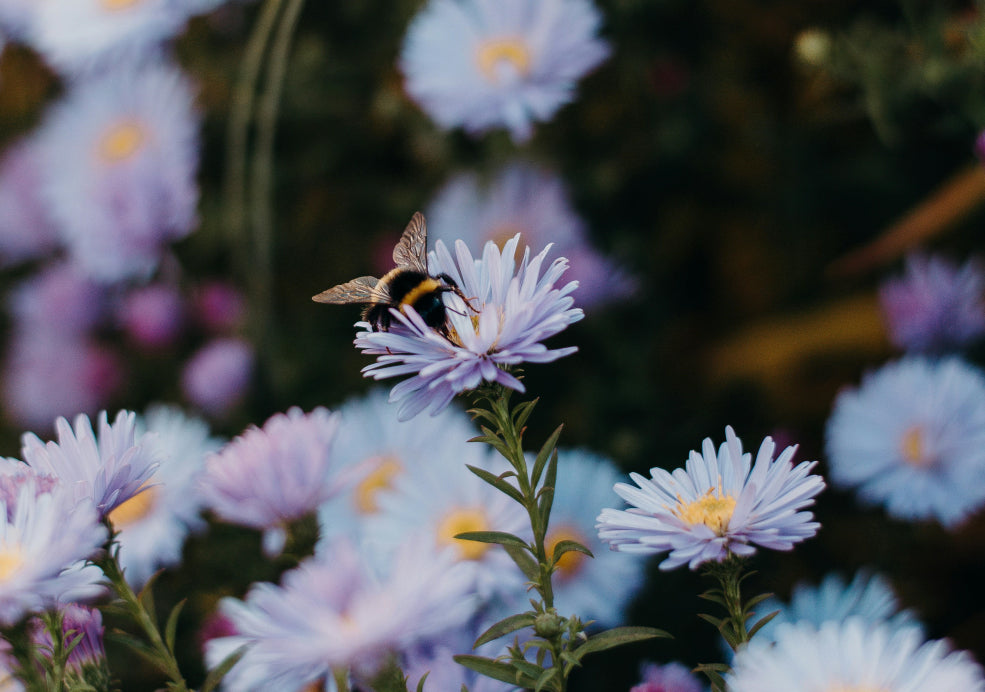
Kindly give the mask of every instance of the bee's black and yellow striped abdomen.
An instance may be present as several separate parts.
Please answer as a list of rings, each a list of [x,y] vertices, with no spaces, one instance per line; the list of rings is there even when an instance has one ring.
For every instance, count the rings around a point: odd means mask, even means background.
[[[445,309],[441,296],[442,291],[447,289],[440,281],[423,272],[405,268],[395,268],[380,279],[379,284],[385,286],[391,302],[373,304],[364,312],[364,319],[384,330],[389,328],[391,320],[390,307],[397,307],[401,309],[406,305],[411,305],[428,326],[437,329],[444,328],[446,317]]]

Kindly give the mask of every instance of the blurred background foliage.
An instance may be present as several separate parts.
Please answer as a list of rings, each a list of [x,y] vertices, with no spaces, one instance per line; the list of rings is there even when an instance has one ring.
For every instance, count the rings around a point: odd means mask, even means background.
[[[412,212],[425,207],[441,184],[458,171],[490,172],[518,155],[554,167],[566,181],[596,246],[638,278],[641,288],[632,300],[597,308],[555,340],[581,349],[575,356],[527,371],[528,391],[542,398],[528,435],[537,444],[559,420],[566,423],[562,444],[608,454],[626,471],[679,466],[705,436],[720,441],[730,423],[752,448],[763,434],[800,444],[799,459],[819,459],[824,473],[823,426],[838,388],[857,382],[864,371],[896,356],[885,337],[874,293],[879,281],[899,270],[904,248],[918,246],[961,259],[981,250],[985,187],[972,144],[985,123],[985,21],[979,3],[821,0],[598,0],[613,56],[580,85],[579,96],[520,150],[502,132],[474,140],[459,132],[443,133],[404,95],[396,61],[404,31],[421,3],[409,0],[309,3],[303,8],[284,85],[276,142],[271,291],[259,296],[251,240],[230,235],[224,223],[223,181],[229,108],[246,41],[260,6],[234,3],[193,21],[176,46],[178,60],[197,82],[204,116],[201,227],[175,249],[188,276],[229,276],[251,296],[272,306],[268,322],[251,331],[261,359],[252,396],[235,414],[213,425],[227,436],[290,406],[336,405],[371,386],[358,372],[367,361],[351,347],[358,310],[316,305],[309,296],[356,275],[380,273],[373,257],[390,248]],[[955,531],[888,520],[880,509],[859,509],[850,495],[828,489],[816,504],[822,532],[790,554],[760,554],[750,587],[787,597],[794,581],[867,566],[888,573],[906,606],[918,611],[932,637],[947,636],[985,661],[985,519],[974,519]],[[655,562],[628,619],[670,630],[676,639],[622,650],[593,662],[574,680],[578,689],[629,689],[641,659],[698,662],[720,659],[715,633],[697,618],[702,580],[690,572],[658,573]],[[287,565],[260,563],[257,537],[242,529],[214,526],[207,535],[189,540],[184,567],[165,573],[156,587],[162,608],[195,589],[183,625],[192,684],[200,673],[193,633],[221,595],[242,593],[252,580],[275,578]],[[8,44],[0,61],[0,133],[9,141],[32,126],[62,86],[29,49]],[[149,401],[179,398],[169,354],[136,362],[116,405],[142,410]],[[122,689],[149,689],[160,682],[135,667]],[[20,430],[8,425],[0,452],[15,457]]]

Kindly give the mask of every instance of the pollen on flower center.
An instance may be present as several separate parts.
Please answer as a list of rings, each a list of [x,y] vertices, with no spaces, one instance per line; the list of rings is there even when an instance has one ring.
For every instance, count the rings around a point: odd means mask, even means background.
[[[105,160],[111,162],[119,162],[130,158],[140,149],[144,142],[145,134],[143,127],[138,123],[129,120],[117,124],[108,130],[101,140],[99,146],[99,154]]]
[[[916,467],[924,467],[928,466],[933,462],[933,458],[927,452],[923,429],[919,426],[912,426],[905,431],[900,441],[900,451],[904,460],[909,464]]]
[[[18,571],[24,563],[23,555],[16,545],[11,547],[7,547],[0,551],[0,581],[5,581]]]
[[[577,541],[583,545],[587,545],[587,538],[573,526],[567,525],[560,525],[550,531],[546,539],[546,547],[548,556],[552,554],[556,545],[565,540]],[[578,551],[570,551],[563,554],[556,564],[556,572],[562,580],[567,580],[572,578],[580,571],[588,556]]]
[[[518,38],[502,38],[485,40],[479,47],[476,56],[479,68],[489,81],[496,83],[500,82],[501,72],[501,66],[511,67],[519,76],[526,76],[530,70],[530,51],[524,42]]]
[[[390,454],[372,458],[368,461],[373,462],[374,469],[357,485],[354,491],[355,504],[358,511],[364,514],[373,514],[379,511],[377,499],[379,493],[392,487],[394,478],[402,472],[403,467],[398,458]]]
[[[439,545],[454,545],[458,548],[460,560],[480,560],[491,544],[453,538],[458,534],[466,532],[489,530],[487,519],[483,511],[478,508],[460,508],[450,511],[438,525],[437,534]]]
[[[143,490],[116,507],[107,515],[114,527],[119,528],[137,523],[151,512],[156,502],[158,494],[157,487],[151,487]]]
[[[703,524],[709,527],[719,536],[724,536],[728,528],[737,501],[730,495],[723,495],[720,487],[718,490],[710,489],[698,499],[689,503],[681,502],[672,512],[678,517],[689,525]]]

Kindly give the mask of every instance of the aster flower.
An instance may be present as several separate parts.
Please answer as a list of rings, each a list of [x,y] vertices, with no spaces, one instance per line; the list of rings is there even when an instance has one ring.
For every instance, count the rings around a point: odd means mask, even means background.
[[[764,438],[753,464],[751,453],[743,453],[741,442],[731,427],[726,427],[726,441],[716,453],[712,440],[705,438],[701,454],[692,451],[685,467],[670,473],[660,468],[652,468],[650,480],[636,473],[629,474],[638,487],[622,483],[616,484],[614,490],[632,506],[629,510],[603,509],[598,518],[599,536],[615,550],[646,554],[670,552],[659,568],[668,570],[687,563],[692,570],[707,561],[722,562],[730,555],[745,557],[753,554],[756,546],[777,550],[790,550],[797,543],[814,535],[819,527],[812,514],[804,510],[824,487],[824,480],[811,472],[817,462],[791,463],[797,447],[788,447],[774,460],[775,445],[770,437]]]
[[[641,682],[631,688],[630,692],[701,692],[705,689],[687,666],[677,662],[672,662],[663,665],[651,664],[644,665],[641,670]]]
[[[55,476],[71,490],[77,500],[88,500],[104,516],[140,492],[159,465],[160,457],[148,435],[136,441],[136,414],[123,410],[118,413],[113,423],[109,424],[106,412],[101,412],[98,417],[98,437],[89,419],[84,413],[77,416],[73,428],[64,417],[56,421],[57,443],[50,441],[44,444],[34,433],[26,433],[22,439],[22,457],[36,472]]]
[[[569,295],[578,285],[572,282],[559,289],[554,285],[568,267],[565,258],[556,259],[541,273],[549,247],[531,259],[527,247],[518,268],[514,259],[519,242],[519,234],[505,244],[502,251],[492,242],[486,244],[481,260],[475,260],[463,242],[456,242],[457,263],[439,240],[429,266],[434,273],[447,273],[469,298],[471,309],[455,296],[449,298],[448,322],[451,338],[427,326],[410,305],[402,311],[392,311],[394,320],[389,331],[370,331],[369,323],[358,323],[365,330],[357,334],[355,344],[365,353],[379,356],[377,362],[364,368],[365,375],[377,379],[409,374],[413,375],[393,387],[390,401],[400,401],[400,419],[408,419],[426,409],[433,415],[445,407],[457,393],[477,387],[486,380],[523,392],[523,384],[505,369],[526,362],[550,362],[577,350],[573,347],[550,350],[541,342],[584,317]]]
[[[149,275],[156,266],[164,246],[187,235],[195,225],[198,193],[195,179],[198,157],[198,118],[193,105],[193,88],[180,71],[164,62],[135,68],[126,63],[99,76],[73,82],[62,101],[50,109],[38,135],[43,165],[42,194],[73,260],[96,280],[108,282]],[[46,8],[61,4],[44,2]]]
[[[777,615],[756,634],[757,639],[775,639],[775,629],[783,623],[805,622],[818,626],[827,621],[842,622],[850,618],[857,618],[866,623],[886,622],[894,630],[905,626],[920,627],[912,612],[901,610],[898,599],[887,579],[880,575],[860,570],[848,585],[839,574],[830,574],[817,586],[800,583],[795,586],[788,605],[770,597],[757,608],[757,612],[766,613],[778,611]]]
[[[282,549],[286,536],[285,525],[316,510],[320,504],[334,496],[344,484],[344,477],[338,474],[332,449],[338,428],[338,417],[320,406],[307,414],[295,406],[284,414],[276,414],[266,421],[262,428],[251,427],[206,460],[206,469],[199,485],[207,506],[225,521],[265,531],[264,546],[269,555]]]
[[[574,296],[581,306],[588,306],[628,296],[635,288],[635,282],[613,263],[601,255],[590,244],[585,224],[573,208],[563,181],[553,173],[519,161],[504,168],[484,187],[474,174],[459,175],[442,188],[428,208],[429,237],[449,243],[460,238],[475,253],[489,240],[501,245],[518,232],[525,243],[539,248],[553,242],[555,251],[569,260],[570,264],[566,277],[579,283]]]
[[[85,668],[105,666],[105,651],[103,641],[104,629],[100,611],[76,604],[66,604],[61,610],[63,631],[66,643],[78,640],[69,654],[67,662],[70,671],[81,674]],[[33,634],[34,642],[50,651],[54,643],[48,630],[41,622],[37,622]]]
[[[936,519],[946,526],[955,526],[985,503],[985,485],[980,481],[985,475],[985,374],[954,356],[939,361],[913,356],[888,364],[864,377],[860,388],[843,391],[837,398],[826,428],[826,446],[831,481],[838,487],[855,489],[865,504],[883,504],[890,515],[903,520]]]
[[[174,344],[180,335],[184,326],[184,307],[181,295],[176,286],[163,283],[158,283],[135,289],[129,292],[118,309],[118,319],[130,339],[140,347],[153,350],[165,349]]]
[[[14,624],[29,612],[37,612],[71,600],[94,595],[98,590],[94,583],[99,571],[92,567],[85,567],[83,561],[95,554],[105,542],[107,535],[95,509],[87,503],[76,503],[71,488],[60,485],[47,492],[40,492],[34,484],[26,483],[21,486],[11,514],[6,499],[0,500],[0,555],[4,567],[0,580],[0,624],[7,626]]]
[[[230,412],[246,396],[250,383],[255,359],[253,346],[241,338],[230,337],[213,339],[195,352],[184,366],[181,376],[181,391],[191,403],[210,415],[221,418]]]
[[[550,120],[559,107],[573,100],[576,81],[600,64],[609,54],[608,46],[597,35],[602,16],[589,0],[432,0],[412,22],[405,39],[400,61],[408,94],[443,128],[463,127],[473,135],[498,127],[506,127],[516,142],[530,138],[533,122]]]
[[[403,545],[387,573],[378,573],[346,542],[339,543],[322,558],[313,558],[283,576],[282,585],[256,584],[242,601],[226,598],[220,606],[238,634],[209,641],[206,661],[212,666],[243,644],[249,645],[242,659],[232,668],[224,683],[235,690],[299,689],[316,680],[333,677],[334,669],[351,669],[356,676],[371,675],[388,655],[444,629],[459,625],[472,614],[473,602],[467,594],[470,580],[446,553],[437,554],[416,540]]]
[[[60,262],[49,265],[17,286],[9,299],[10,308],[19,329],[40,332],[55,338],[83,335],[98,325],[105,311],[107,293],[70,263]]]
[[[871,624],[855,618],[842,622],[827,622],[817,626],[810,623],[784,624],[776,629],[776,642],[757,638],[736,653],[731,674],[725,675],[730,692],[812,692],[816,690],[879,690],[883,692],[917,692],[933,690],[985,690],[985,681],[980,666],[965,652],[952,652],[945,640],[924,641],[921,629],[912,627],[893,628],[887,623]]]
[[[202,503],[197,484],[205,465],[206,456],[222,447],[220,441],[211,436],[207,424],[200,419],[189,417],[175,407],[155,406],[147,410],[145,417],[137,419],[138,428],[153,433],[150,443],[155,449],[161,463],[148,481],[145,489],[107,514],[117,534],[119,560],[129,584],[135,587],[142,586],[156,569],[180,563],[184,540],[189,531],[201,528],[204,524],[199,514]]]
[[[894,345],[908,351],[937,351],[964,346],[985,334],[985,269],[977,260],[970,260],[960,266],[944,258],[913,255],[907,257],[904,275],[886,281],[880,288],[880,301],[890,338]]]
[[[36,136],[28,136],[7,147],[0,159],[0,266],[7,266],[40,257],[55,250],[58,245],[57,231],[49,218],[38,192],[42,172]],[[3,15],[3,4],[0,0],[0,23]]]
[[[139,60],[149,54],[160,53],[160,44],[182,32],[189,17],[201,11],[202,0],[46,0],[38,4],[28,39],[55,69],[63,73],[72,74],[103,67],[115,62]]]

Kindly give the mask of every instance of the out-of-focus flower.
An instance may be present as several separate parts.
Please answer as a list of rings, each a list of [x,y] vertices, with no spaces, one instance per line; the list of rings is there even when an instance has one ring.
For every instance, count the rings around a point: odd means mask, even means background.
[[[180,563],[184,540],[188,532],[204,525],[198,514],[203,502],[198,492],[197,482],[204,468],[206,456],[220,448],[220,441],[210,436],[208,425],[200,419],[188,417],[177,408],[166,406],[153,406],[142,419],[138,418],[138,427],[155,434],[150,442],[156,449],[161,464],[147,482],[147,488],[109,513],[108,517],[118,534],[119,560],[128,582],[135,587],[142,586],[156,569]]]
[[[339,496],[319,507],[319,534],[323,545],[330,545],[338,535],[361,536],[370,519],[381,511],[380,497],[394,490],[400,478],[434,466],[449,468],[449,463],[461,466],[466,459],[475,459],[478,447],[466,441],[479,433],[466,414],[454,407],[449,407],[438,415],[415,421],[399,421],[395,407],[388,403],[386,392],[378,390],[367,396],[349,401],[339,409],[340,421],[339,432],[333,450],[336,463],[350,482]]]
[[[11,521],[5,518],[9,514],[6,499],[0,512],[0,561],[4,565],[0,577],[0,623],[6,626],[16,623],[27,613],[40,611],[84,596],[91,597],[93,593],[92,569],[98,574],[99,569],[83,567],[83,561],[95,555],[107,538],[106,528],[101,525],[95,508],[86,502],[75,502],[72,488],[61,484],[48,492],[40,492],[29,482],[20,487]]]
[[[149,434],[136,441],[136,414],[128,411],[120,411],[111,425],[103,410],[98,417],[98,437],[87,415],[80,414],[75,418],[74,431],[65,418],[59,418],[55,424],[59,442],[50,441],[45,444],[34,433],[26,433],[23,438],[22,458],[38,473],[55,476],[72,491],[76,500],[90,502],[103,517],[141,491],[159,465],[160,453]]]
[[[164,62],[136,68],[126,65],[91,78],[73,82],[62,101],[50,109],[38,135],[43,155],[42,195],[73,259],[93,277],[106,282],[147,275],[156,267],[163,246],[186,235],[195,227],[198,192],[195,179],[198,157],[198,117],[193,106],[193,88],[179,70]]]
[[[880,288],[880,299],[889,336],[894,345],[906,351],[937,351],[964,346],[985,334],[985,268],[974,259],[960,266],[943,258],[912,255],[907,258],[904,276],[887,280]]]
[[[119,311],[119,319],[128,336],[137,344],[148,349],[160,349],[170,347],[180,335],[184,325],[184,307],[181,295],[175,286],[164,284],[155,284],[132,290],[124,299]]]
[[[25,692],[26,689],[22,682],[14,675],[17,668],[17,661],[12,652],[12,648],[10,644],[7,640],[0,640],[0,692]]]
[[[777,628],[775,642],[757,637],[736,653],[731,673],[725,675],[730,692],[811,692],[815,690],[876,690],[888,692],[912,692],[936,690],[985,690],[985,683],[980,666],[965,652],[951,652],[947,643],[941,640],[924,642],[921,629],[912,627],[893,628],[886,623],[872,624],[853,618],[843,622],[826,622],[819,626],[809,623],[785,624]]]
[[[105,310],[106,297],[105,291],[82,273],[72,264],[61,262],[50,265],[17,286],[10,299],[11,311],[18,322],[18,330],[41,332],[52,337],[81,335],[97,326]]]
[[[397,652],[432,634],[460,624],[472,614],[474,604],[467,591],[472,580],[444,553],[436,554],[423,544],[412,540],[400,548],[387,573],[379,574],[346,542],[339,543],[322,557],[306,561],[300,567],[285,574],[281,586],[266,583],[255,585],[243,601],[224,599],[221,611],[230,618],[238,635],[211,640],[207,646],[207,662],[212,667],[244,643],[249,647],[225,680],[226,686],[243,692],[275,689],[296,690],[324,677],[331,679],[333,668],[349,668],[357,676],[371,675],[390,652]]]
[[[296,406],[283,414],[274,414],[261,428],[251,427],[206,460],[206,470],[201,479],[200,488],[207,506],[225,521],[265,531],[264,543],[267,553],[276,553],[283,547],[286,524],[317,510],[320,504],[334,496],[344,484],[344,474],[337,473],[333,447],[339,425],[338,417],[321,407],[305,414]]]
[[[429,262],[432,271],[449,275],[469,299],[470,307],[455,295],[447,298],[450,337],[428,326],[410,305],[393,313],[394,320],[389,331],[371,331],[368,323],[358,324],[365,330],[358,333],[354,343],[365,353],[379,356],[376,362],[363,369],[366,376],[378,379],[411,374],[391,390],[391,401],[400,401],[400,419],[408,419],[426,409],[433,415],[443,409],[458,393],[491,381],[522,392],[523,384],[505,368],[527,362],[547,363],[574,352],[574,347],[549,350],[542,342],[585,316],[569,295],[578,285],[573,281],[559,289],[554,286],[568,266],[564,258],[556,259],[541,273],[549,247],[531,259],[529,247],[524,251],[518,267],[515,258],[519,241],[519,234],[506,242],[502,251],[492,242],[487,243],[481,259],[475,260],[463,242],[456,242],[457,263],[439,240]]]
[[[848,585],[838,574],[827,575],[817,587],[801,583],[795,586],[789,604],[785,604],[774,598],[769,598],[757,608],[757,612],[763,614],[779,611],[777,615],[756,633],[756,639],[774,639],[776,627],[783,623],[806,622],[818,626],[827,621],[841,622],[854,617],[868,623],[887,622],[894,630],[907,625],[919,627],[918,622],[910,611],[901,611],[897,597],[886,578],[860,570]]]
[[[34,0],[0,0],[0,33],[7,38],[20,41],[25,39],[35,19],[39,3]]]
[[[802,462],[794,466],[791,460],[797,448],[788,446],[774,461],[775,444],[768,436],[761,445],[753,465],[751,453],[743,453],[741,442],[731,427],[726,427],[726,441],[716,453],[711,439],[705,438],[701,453],[691,452],[685,468],[670,473],[660,468],[652,468],[650,480],[636,473],[629,474],[638,487],[622,483],[616,484],[614,490],[633,507],[627,510],[603,509],[598,518],[599,535],[616,550],[647,554],[670,552],[659,568],[666,571],[687,563],[692,570],[708,561],[723,562],[729,555],[748,556],[755,552],[755,546],[777,550],[790,550],[797,543],[813,536],[820,526],[806,509],[825,485],[820,476],[810,473],[817,462]]]
[[[473,445],[466,446],[463,438],[458,456],[442,454],[426,460],[395,479],[390,492],[380,494],[377,499],[381,510],[368,519],[366,527],[366,543],[379,550],[383,556],[391,555],[409,537],[417,535],[430,536],[437,551],[451,548],[453,557],[468,568],[473,580],[473,589],[485,601],[523,591],[524,576],[506,552],[492,544],[453,538],[456,534],[474,531],[503,531],[529,539],[528,519],[521,505],[494,488],[467,469],[466,464],[483,469],[497,475],[508,470],[506,462],[497,456],[494,461],[490,448]]]
[[[442,637],[440,644],[416,648],[407,655],[401,667],[408,680],[408,689],[415,689],[421,679],[427,674],[424,690],[428,692],[454,691],[466,689],[470,692],[514,692],[520,689],[516,686],[480,675],[455,661],[453,657],[460,654],[475,654],[471,646],[477,636],[473,633],[470,638],[458,637],[454,647],[447,644],[448,637]],[[452,632],[466,631],[470,628],[455,628]]]
[[[837,398],[826,428],[826,446],[831,481],[837,486],[856,489],[860,498],[868,504],[883,504],[890,515],[906,520],[935,518],[946,526],[956,525],[985,502],[985,375],[955,356],[938,361],[913,356],[888,364],[864,377],[860,388],[843,391]]]
[[[688,667],[676,662],[671,662],[662,665],[654,664],[645,664],[641,670],[641,682],[631,688],[630,692],[703,692],[704,688]]]
[[[247,305],[242,292],[230,284],[219,281],[211,281],[201,286],[197,291],[194,301],[195,314],[198,321],[206,331],[214,333],[224,333],[232,331],[241,326],[245,320]]]
[[[159,54],[163,42],[182,32],[189,17],[202,11],[202,0],[46,0],[38,3],[29,34],[29,40],[54,68],[63,73],[72,74],[106,67],[115,63],[140,60],[149,54]]]
[[[249,388],[254,362],[254,350],[247,341],[237,338],[218,338],[209,342],[195,353],[185,365],[181,377],[182,392],[190,402],[212,416],[222,417],[243,400]]]
[[[456,177],[441,190],[428,209],[429,237],[450,244],[460,237],[473,252],[478,252],[489,239],[501,246],[519,231],[524,244],[517,248],[522,252],[526,245],[542,247],[552,243],[556,253],[567,258],[571,264],[565,278],[578,281],[578,290],[573,294],[579,304],[585,307],[605,301],[628,296],[635,288],[633,281],[613,263],[600,255],[590,244],[584,223],[573,209],[562,180],[554,174],[525,163],[514,163],[501,170],[488,186],[481,186],[478,177],[468,173]]]
[[[61,608],[62,620],[62,628],[67,643],[79,639],[69,654],[67,662],[69,670],[81,674],[85,668],[104,666],[106,657],[103,640],[104,630],[101,614],[99,610],[76,604],[68,604]],[[50,651],[54,643],[46,627],[38,621],[33,632],[34,642]]]
[[[41,178],[39,152],[36,137],[28,137],[8,146],[0,160],[0,267],[40,257],[54,250],[58,244],[58,235],[46,212],[39,195],[39,186]],[[0,0],[0,8],[4,3]]]
[[[56,337],[46,332],[33,329],[25,331],[19,330],[12,337],[5,360],[2,390],[5,413],[10,419],[23,426],[37,430],[50,430],[54,419],[59,416],[73,415],[78,412],[94,414],[107,403],[122,383],[124,366],[119,354],[82,336]]]
[[[602,17],[590,0],[432,0],[412,22],[404,42],[400,62],[408,94],[443,128],[463,127],[473,135],[504,126],[517,142],[530,138],[534,122],[549,120],[560,107],[574,99],[576,82],[608,57],[609,47],[597,36]]]

